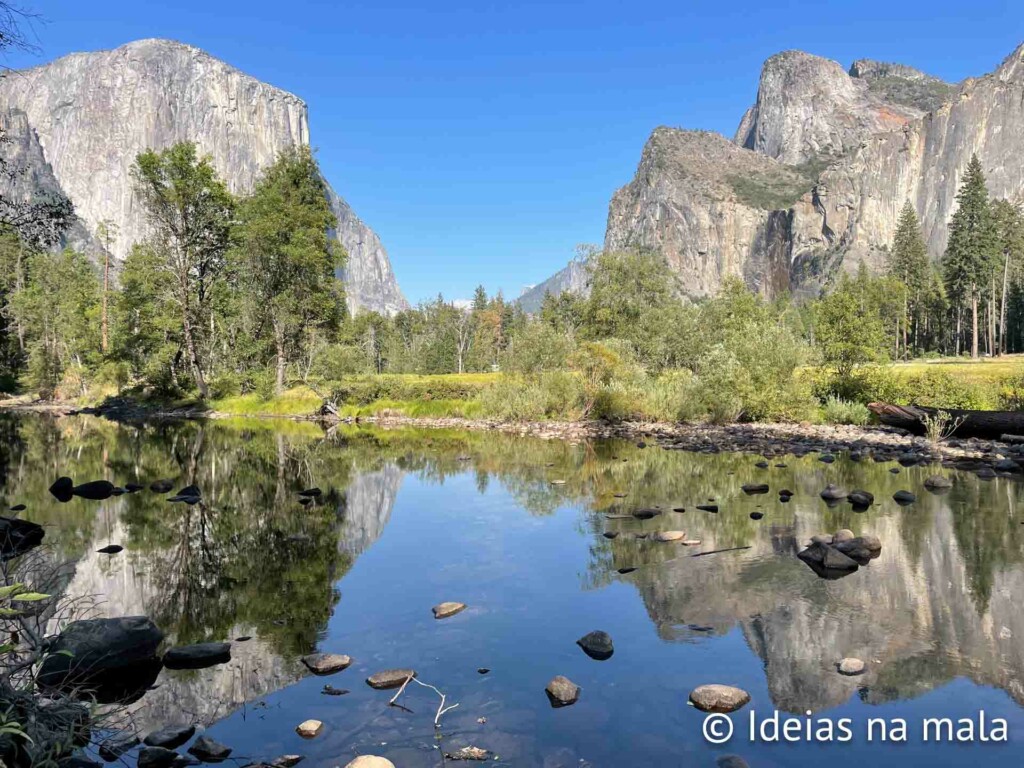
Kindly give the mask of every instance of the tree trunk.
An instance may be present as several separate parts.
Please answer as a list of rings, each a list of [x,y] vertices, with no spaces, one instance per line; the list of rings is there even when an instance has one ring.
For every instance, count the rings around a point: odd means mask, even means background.
[[[1004,266],[1002,286],[1000,312],[999,333],[999,346],[1000,354],[1004,354],[1008,351],[1007,338],[1007,307],[1008,287],[1009,253],[1004,259]]]
[[[979,337],[978,314],[978,298],[976,289],[972,286],[971,300],[972,324],[971,353],[972,359],[979,359]]]
[[[209,393],[198,357],[197,349],[195,343],[188,304],[186,302],[183,306],[183,334],[190,366],[195,380],[196,385],[201,397],[204,399],[208,398]]]
[[[279,397],[284,391],[286,362],[284,330],[280,323],[275,322],[274,327],[276,358],[276,371],[275,392]]]
[[[101,334],[101,350],[105,355],[108,351],[108,302],[109,280],[109,252],[104,248],[104,271],[103,284]]]

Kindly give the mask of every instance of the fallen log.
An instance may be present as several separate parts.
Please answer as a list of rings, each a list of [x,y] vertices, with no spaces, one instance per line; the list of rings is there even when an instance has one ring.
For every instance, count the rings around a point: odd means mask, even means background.
[[[915,405],[901,406],[876,402],[868,404],[868,408],[884,424],[906,430],[916,435],[926,435],[926,420],[933,419],[941,412],[947,414],[951,431],[950,437],[965,438],[973,437],[982,439],[999,440],[1002,436],[1024,434],[1024,411],[985,411],[949,408],[943,409]]]

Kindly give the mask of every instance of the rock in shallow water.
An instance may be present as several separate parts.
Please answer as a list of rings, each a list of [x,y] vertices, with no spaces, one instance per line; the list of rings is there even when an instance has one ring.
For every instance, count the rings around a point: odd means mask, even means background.
[[[343,670],[352,664],[352,660],[348,655],[325,653],[317,653],[308,655],[302,658],[302,662],[310,671],[317,675],[329,675]]]
[[[657,533],[653,535],[653,540],[660,542],[672,542],[679,541],[685,538],[686,534],[685,531],[666,531]]]
[[[148,746],[159,747],[172,750],[185,743],[194,735],[196,729],[194,725],[169,725],[152,732],[144,738],[143,743]]]
[[[862,660],[853,657],[849,657],[841,660],[838,666],[838,671],[842,674],[848,676],[856,676],[865,673],[866,665]]]
[[[598,660],[605,660],[611,657],[615,653],[611,636],[607,633],[602,631],[592,631],[578,640],[577,643],[586,654],[592,658]]]
[[[71,622],[50,645],[50,653],[46,656],[38,677],[39,682],[46,686],[57,686],[63,683],[84,684],[105,673],[125,669],[154,658],[164,635],[146,616],[104,619],[91,619]]]
[[[952,488],[953,484],[952,480],[945,476],[935,475],[927,478],[924,483],[925,488],[929,490],[944,490]]]
[[[303,738],[314,738],[322,731],[323,724],[320,720],[310,719],[299,724],[296,728],[296,732]]]
[[[874,502],[874,496],[869,492],[861,490],[855,490],[848,493],[847,500],[856,507],[870,507]]]
[[[204,735],[198,738],[188,750],[189,753],[204,762],[220,762],[226,759],[230,756],[232,749],[216,741],[208,736]]]
[[[834,484],[829,484],[821,491],[820,496],[824,501],[838,501],[846,499],[849,495],[849,492]]]
[[[901,490],[896,492],[893,496],[894,501],[901,506],[906,506],[916,502],[916,497],[911,491]]]
[[[57,500],[63,503],[69,502],[73,496],[74,481],[69,477],[61,476],[50,486],[49,491]]]
[[[364,755],[358,757],[346,764],[345,768],[396,768],[391,761],[379,756]]]
[[[89,500],[104,500],[109,498],[114,494],[115,486],[107,480],[98,480],[81,484],[74,487],[71,492],[75,496]]]
[[[558,708],[574,704],[579,699],[580,688],[566,677],[560,675],[553,678],[548,684],[545,690],[552,707]]]
[[[376,673],[367,678],[366,682],[370,687],[380,690],[385,690],[399,687],[404,684],[409,677],[416,677],[416,670],[408,669],[391,669]]]
[[[192,669],[201,669],[231,661],[231,655],[230,644],[226,642],[210,642],[184,646],[177,646],[170,649],[165,653],[163,660],[164,666],[171,670]]]
[[[146,747],[140,751],[137,761],[138,768],[170,768],[179,758],[178,753],[168,749],[160,747]]]
[[[98,751],[101,758],[108,762],[113,762],[132,749],[140,743],[139,737],[131,733],[122,733],[108,738],[100,743]]]
[[[42,541],[45,536],[45,530],[41,525],[29,521],[6,517],[0,517],[0,559],[7,560],[21,555],[37,547]]]
[[[445,602],[431,608],[435,619],[444,619],[455,615],[466,609],[466,604],[451,601]]]
[[[701,685],[692,691],[689,697],[690,702],[697,708],[706,712],[728,713],[740,709],[750,701],[750,695],[745,691],[736,687],[718,684]]]

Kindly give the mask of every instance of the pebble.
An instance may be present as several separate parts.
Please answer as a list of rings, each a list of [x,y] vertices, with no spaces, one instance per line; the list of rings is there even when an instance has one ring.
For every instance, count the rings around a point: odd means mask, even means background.
[[[666,531],[657,533],[653,535],[654,540],[660,542],[673,542],[685,539],[686,533],[683,531],[674,530],[672,531]]]

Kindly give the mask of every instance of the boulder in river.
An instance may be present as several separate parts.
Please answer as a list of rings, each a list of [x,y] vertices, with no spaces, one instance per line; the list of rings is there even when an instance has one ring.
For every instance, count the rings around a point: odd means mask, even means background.
[[[466,609],[466,604],[458,602],[451,601],[441,603],[431,608],[435,619],[444,619],[455,615]]]
[[[71,477],[61,476],[49,487],[49,492],[59,501],[63,503],[69,502],[73,496],[74,483]]]
[[[943,491],[952,488],[953,484],[951,479],[942,475],[934,475],[925,479],[924,483],[924,487],[931,491]]]
[[[168,502],[180,502],[192,505],[199,503],[201,500],[201,492],[197,485],[193,484],[180,489],[176,495],[169,498]]]
[[[749,513],[750,519],[757,521],[763,519],[764,513],[757,511],[753,511]]]
[[[144,489],[143,485],[136,483],[126,483],[124,487],[125,491],[129,494],[138,492]]]
[[[63,685],[87,685],[106,673],[118,673],[141,663],[147,663],[155,660],[156,651],[165,635],[145,616],[79,620],[70,624],[52,641],[38,676],[39,683],[50,688]]]
[[[736,711],[750,702],[750,694],[739,688],[731,686],[718,684],[701,685],[692,691],[689,697],[690,702],[698,709],[705,712],[728,713]]]
[[[5,561],[20,556],[40,545],[46,533],[41,525],[29,521],[0,516],[0,559]]]
[[[107,480],[97,480],[74,486],[72,490],[72,495],[89,500],[104,500],[109,498],[114,494],[115,486]]]
[[[653,540],[660,542],[673,542],[685,539],[686,533],[683,531],[674,530],[672,531],[667,531],[655,533],[653,536]]]
[[[377,756],[367,755],[358,756],[358,757],[346,764],[345,768],[395,768],[393,763],[385,758]]]
[[[98,751],[101,758],[109,763],[117,760],[140,743],[138,736],[133,733],[126,732],[124,733],[116,734],[106,739],[99,744]]]
[[[874,502],[874,496],[869,492],[862,490],[855,490],[848,493],[847,500],[856,508],[861,508],[865,509],[871,506]]]
[[[582,637],[576,641],[583,651],[590,657],[596,660],[606,660],[612,656],[614,652],[613,642],[611,636],[607,633],[603,631],[595,630]]]
[[[560,675],[553,678],[548,684],[545,690],[552,707],[557,708],[568,706],[573,704],[579,699],[580,688],[574,683],[566,677]]]
[[[769,493],[770,488],[768,484],[746,484],[741,487],[743,492],[748,495],[760,495]]]
[[[632,512],[632,516],[641,520],[649,520],[663,513],[660,509],[652,508],[641,508],[643,509],[638,509]]]
[[[189,669],[202,669],[231,661],[231,645],[226,642],[208,642],[198,644],[173,647],[166,652],[163,658],[163,662],[166,668],[174,670]]]
[[[859,658],[848,657],[841,660],[837,666],[839,673],[848,676],[857,676],[863,674],[866,669],[865,663]]]
[[[849,492],[834,484],[829,484],[820,492],[820,497],[827,502],[832,502],[844,500],[849,496]]]
[[[305,656],[302,659],[303,664],[312,672],[317,675],[329,675],[342,671],[351,665],[352,659],[348,655],[328,653],[316,653]]]
[[[386,690],[400,687],[405,683],[408,678],[417,676],[416,671],[411,669],[390,669],[375,673],[367,678],[366,682],[371,687],[378,690]]]
[[[195,725],[168,725],[150,733],[143,739],[143,743],[148,746],[161,747],[168,749],[175,749],[188,741],[195,733],[196,729]]]
[[[160,747],[146,747],[140,751],[137,761],[138,768],[170,768],[175,765],[180,756],[175,751]]]
[[[488,750],[474,746],[467,746],[450,753],[445,753],[446,758],[453,761],[481,761],[488,760],[491,754]]]
[[[111,544],[97,550],[97,553],[111,555],[116,554],[123,551],[124,547],[120,545],[115,544]]]
[[[905,490],[898,490],[893,496],[894,501],[901,506],[907,506],[916,502],[916,496],[912,492]]]
[[[322,731],[323,724],[320,720],[310,719],[299,724],[296,728],[296,732],[303,738],[314,738]]]
[[[195,757],[204,762],[208,762],[212,763],[221,762],[230,756],[232,749],[216,741],[208,736],[202,735],[189,747],[188,752]]]

